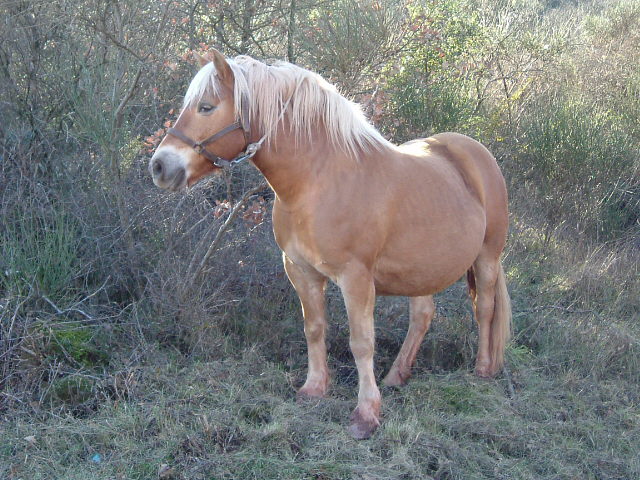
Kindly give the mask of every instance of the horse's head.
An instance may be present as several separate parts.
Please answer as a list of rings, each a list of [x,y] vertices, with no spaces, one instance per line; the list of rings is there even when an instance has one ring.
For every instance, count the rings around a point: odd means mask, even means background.
[[[205,58],[198,56],[202,68],[193,79],[185,97],[184,106],[174,126],[170,129],[150,160],[149,167],[154,182],[158,187],[176,191],[191,185],[208,174],[221,171],[227,159],[234,159],[247,145],[245,134],[248,127],[240,121],[234,98],[234,73],[223,55],[213,49]],[[243,118],[242,122],[247,122],[248,118]]]

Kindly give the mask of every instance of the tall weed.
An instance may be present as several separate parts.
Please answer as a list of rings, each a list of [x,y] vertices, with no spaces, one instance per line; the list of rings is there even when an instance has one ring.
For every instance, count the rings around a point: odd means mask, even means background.
[[[50,210],[40,210],[19,205],[3,219],[3,227],[0,238],[2,242],[2,275],[0,275],[0,284],[5,292],[19,295],[23,295],[31,288],[54,299],[62,299],[74,293],[73,281],[79,268],[78,246],[79,242],[76,222],[63,209],[56,207]]]

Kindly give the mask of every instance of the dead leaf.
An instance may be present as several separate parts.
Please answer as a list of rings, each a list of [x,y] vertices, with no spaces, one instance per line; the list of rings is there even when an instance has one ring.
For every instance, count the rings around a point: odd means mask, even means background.
[[[174,468],[169,466],[168,464],[161,464],[159,469],[158,472],[158,478],[161,479],[173,479],[176,473]]]

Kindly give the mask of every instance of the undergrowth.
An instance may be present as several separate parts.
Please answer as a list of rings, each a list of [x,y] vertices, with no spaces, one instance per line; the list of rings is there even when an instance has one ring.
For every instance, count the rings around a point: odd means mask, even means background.
[[[257,191],[226,232],[221,230],[232,206],[259,182],[256,171],[242,167],[179,195],[160,192],[150,182],[146,158],[170,125],[192,67],[180,59],[185,47],[207,50],[211,37],[201,26],[231,12],[223,1],[196,5],[193,15],[185,16],[182,2],[81,2],[49,2],[32,9],[19,1],[0,4],[7,28],[0,30],[0,114],[0,451],[0,478],[5,479],[547,479],[640,479],[640,373],[639,170],[640,135],[638,3],[631,1],[488,2],[481,0],[394,3],[349,1],[319,4],[297,18],[301,35],[285,50],[275,34],[243,39],[263,46],[250,53],[262,58],[271,52],[320,72],[347,91],[361,93],[366,112],[383,132],[398,141],[446,130],[462,131],[482,141],[494,153],[507,179],[512,225],[503,259],[513,306],[514,336],[506,351],[506,368],[492,381],[472,376],[478,339],[465,285],[460,281],[436,297],[437,312],[406,388],[383,388],[383,424],[371,439],[357,443],[345,433],[358,388],[343,301],[336,286],[328,288],[330,392],[325,400],[297,403],[294,395],[306,376],[307,356],[298,299],[287,281],[268,217],[273,193]],[[376,307],[376,376],[380,381],[391,365],[407,332],[407,300],[381,297]],[[219,232],[221,240],[210,258],[204,256]],[[282,27],[278,22],[259,23],[265,32]],[[366,39],[372,49],[342,39]],[[257,2],[263,13],[275,3]]]
[[[349,350],[344,309],[337,290],[329,289],[329,361],[333,382],[327,399],[297,403],[294,394],[306,375],[306,352],[297,302],[278,266],[270,284],[230,284],[240,300],[229,305],[210,305],[209,318],[199,317],[200,328],[198,336],[164,336],[159,333],[177,319],[173,310],[155,309],[154,324],[145,327],[144,352],[134,365],[124,351],[113,356],[107,374],[80,368],[77,373],[63,377],[37,405],[17,407],[2,422],[4,445],[0,452],[0,473],[11,478],[111,478],[144,479],[159,478],[208,479],[265,478],[273,479],[418,478],[465,479],[548,479],[567,478],[628,479],[640,476],[640,465],[634,452],[640,441],[638,335],[635,325],[624,320],[624,313],[637,308],[637,299],[628,292],[612,304],[603,305],[578,286],[584,281],[576,271],[591,272],[590,288],[607,288],[606,256],[583,256],[580,270],[575,268],[579,255],[567,258],[561,241],[540,251],[538,231],[524,227],[513,232],[506,261],[514,305],[515,338],[506,353],[507,371],[493,381],[473,377],[476,335],[464,284],[458,283],[436,298],[437,314],[407,386],[400,389],[383,388],[383,424],[369,441],[355,442],[344,429],[355,401],[357,376]],[[380,381],[400,347],[406,328],[406,301],[388,297],[378,302],[376,372]],[[277,256],[277,246],[262,237],[260,249],[248,256],[241,246],[213,264],[226,272],[222,267]],[[59,334],[58,343],[81,361],[90,353],[80,346],[91,340],[81,330],[76,334]],[[638,278],[629,275],[627,288],[634,289]]]

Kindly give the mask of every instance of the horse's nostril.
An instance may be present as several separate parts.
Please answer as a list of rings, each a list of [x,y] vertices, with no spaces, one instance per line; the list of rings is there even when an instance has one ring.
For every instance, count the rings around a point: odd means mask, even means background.
[[[186,170],[182,163],[180,156],[170,152],[163,152],[160,154],[156,154],[150,161],[148,168],[155,185],[172,191],[176,191],[184,188],[187,182]]]
[[[159,177],[162,173],[163,169],[162,164],[159,160],[156,159],[153,163],[152,168],[152,173],[154,177]]]

